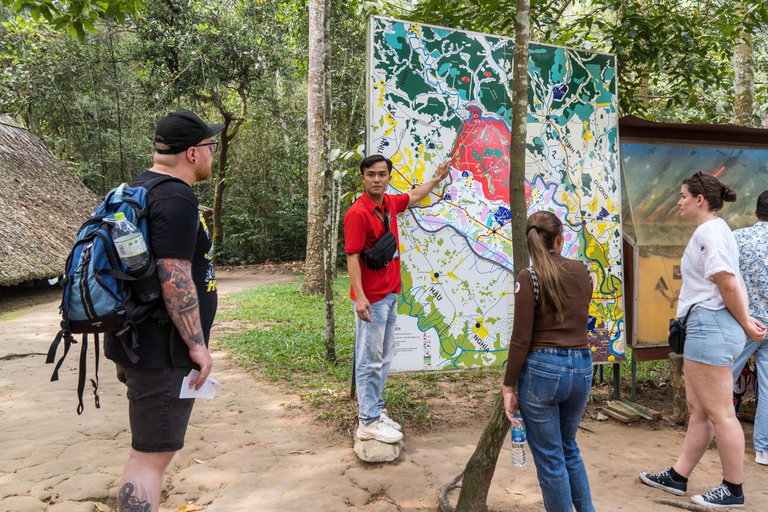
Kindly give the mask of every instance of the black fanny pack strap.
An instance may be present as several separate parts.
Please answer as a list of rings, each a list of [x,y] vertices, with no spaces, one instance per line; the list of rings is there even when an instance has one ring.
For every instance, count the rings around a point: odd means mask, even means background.
[[[685,325],[687,324],[687,320],[689,316],[693,309],[697,304],[693,304],[689,309],[684,318],[682,324]]]
[[[88,334],[84,333],[82,339],[81,348],[80,352],[79,369],[78,386],[77,390],[78,396],[78,403],[77,412],[79,416],[84,411],[83,396],[85,387],[87,355],[87,342]]]

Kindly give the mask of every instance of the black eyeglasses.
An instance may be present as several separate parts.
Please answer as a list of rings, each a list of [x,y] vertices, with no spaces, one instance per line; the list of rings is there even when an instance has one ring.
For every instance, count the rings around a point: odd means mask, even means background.
[[[698,178],[703,188],[704,192],[704,196],[706,197],[708,193],[707,188],[703,179],[702,172],[700,171],[694,174],[694,176]]]
[[[211,152],[215,154],[218,151],[219,141],[213,141],[209,143],[195,145],[195,147],[199,147],[208,146],[211,148]]]

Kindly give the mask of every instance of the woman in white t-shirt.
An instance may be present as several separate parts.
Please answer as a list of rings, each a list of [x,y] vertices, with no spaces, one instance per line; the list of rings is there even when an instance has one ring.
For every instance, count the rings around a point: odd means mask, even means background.
[[[735,415],[732,399],[733,388],[732,367],[735,357],[739,355],[746,341],[745,334],[756,341],[766,336],[766,327],[748,314],[748,304],[742,291],[738,246],[727,223],[717,215],[724,202],[736,201],[736,193],[713,176],[699,172],[684,180],[678,205],[682,217],[695,222],[698,226],[685,249],[681,266],[683,281],[678,303],[677,316],[683,318],[689,311],[684,356],[686,395],[690,417],[682,452],[673,466],[657,474],[640,473],[640,480],[649,485],[677,495],[686,494],[688,478],[715,436],[723,470],[723,482],[708,493],[692,496],[693,503],[714,508],[742,508],[744,503],[742,488],[744,449],[744,435],[740,424]]]

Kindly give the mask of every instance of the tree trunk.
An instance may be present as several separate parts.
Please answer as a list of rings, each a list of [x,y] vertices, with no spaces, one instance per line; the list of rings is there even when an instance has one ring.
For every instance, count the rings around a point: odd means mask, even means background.
[[[686,423],[688,416],[686,401],[685,384],[683,365],[684,365],[684,356],[670,351],[668,358],[669,362],[670,380],[670,385],[672,392],[673,411],[671,420],[676,423],[681,425]]]
[[[335,339],[335,324],[333,284],[336,263],[334,245],[336,225],[334,224],[335,212],[333,208],[334,182],[329,158],[331,143],[332,96],[330,68],[331,64],[331,47],[326,44],[324,60],[325,78],[325,118],[323,136],[325,150],[324,197],[325,210],[323,256],[324,264],[324,290],[326,319],[325,320],[325,334],[326,360],[336,364]],[[325,42],[330,42],[330,0],[324,0],[325,21],[324,28],[324,38]]]
[[[499,392],[493,406],[493,411],[490,419],[484,430],[473,454],[465,468],[461,489],[455,512],[485,512],[487,508],[486,501],[500,451],[509,428],[510,424],[505,415],[501,391]]]
[[[525,168],[526,118],[528,110],[528,44],[530,36],[530,0],[516,0],[516,17],[513,80],[513,105],[511,135],[509,188],[515,275],[529,264],[524,232],[527,219],[527,206],[525,196]],[[497,459],[509,427],[509,422],[505,414],[500,391],[495,402],[493,412],[464,471],[463,481],[457,505],[456,512],[483,512],[487,510],[486,504],[488,492],[495,470]]]
[[[752,126],[754,95],[754,63],[752,41],[752,36],[743,31],[742,37],[735,40],[734,57],[734,122],[739,125],[744,126]]]
[[[525,195],[525,159],[527,128],[528,100],[528,68],[529,54],[528,47],[530,35],[530,0],[517,0],[516,30],[513,76],[513,104],[511,136],[509,189],[515,276],[530,263],[526,245],[525,228],[527,221],[527,207]]]
[[[224,191],[227,189],[227,162],[229,146],[233,136],[229,134],[230,118],[225,118],[225,126],[220,135],[219,169],[216,177],[214,197],[213,216],[213,235],[214,253],[213,257],[214,263],[217,263],[217,251],[223,246],[224,232],[222,220]]]
[[[325,109],[326,96],[325,91],[325,54],[326,50],[325,31],[325,0],[309,0],[309,46],[308,89],[308,225],[305,267],[305,281],[303,287],[304,292],[313,295],[325,290],[324,247],[326,239],[324,225],[326,218],[328,205],[327,201],[326,172],[327,160],[323,158],[326,146],[324,136],[326,114]]]
[[[213,257],[214,265],[217,261],[217,252],[223,245],[224,238],[223,217],[223,201],[224,193],[227,187],[228,161],[228,153],[231,142],[236,136],[247,115],[247,100],[243,88],[239,88],[237,92],[241,109],[237,115],[227,109],[217,94],[196,94],[198,100],[214,105],[223,118],[224,127],[219,136],[220,148],[218,155],[218,171],[215,181],[213,216],[213,232],[214,252]]]

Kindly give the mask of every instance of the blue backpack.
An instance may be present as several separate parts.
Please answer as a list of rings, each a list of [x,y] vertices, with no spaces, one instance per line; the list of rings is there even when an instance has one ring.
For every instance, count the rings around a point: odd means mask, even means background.
[[[170,176],[160,176],[140,186],[128,186],[124,183],[110,191],[96,210],[80,228],[66,262],[64,274],[59,283],[64,289],[60,310],[62,316],[61,329],[50,346],[46,363],[54,363],[58,347],[64,340],[64,351],[53,372],[51,381],[58,381],[58,373],[72,345],[77,343],[72,334],[82,334],[79,367],[78,396],[78,415],[83,412],[83,393],[85,388],[88,335],[93,333],[95,348],[95,379],[91,379],[96,409],[100,407],[98,393],[99,333],[112,333],[119,338],[128,359],[135,364],[139,360],[134,352],[138,346],[137,325],[146,320],[155,311],[161,292],[154,259],[149,246],[147,194],[150,189],[162,182],[177,179]],[[150,262],[142,276],[129,275],[119,257],[111,235],[115,215],[121,211],[129,221],[139,228],[149,249]],[[135,291],[139,287],[152,292],[142,294],[142,301]]]

